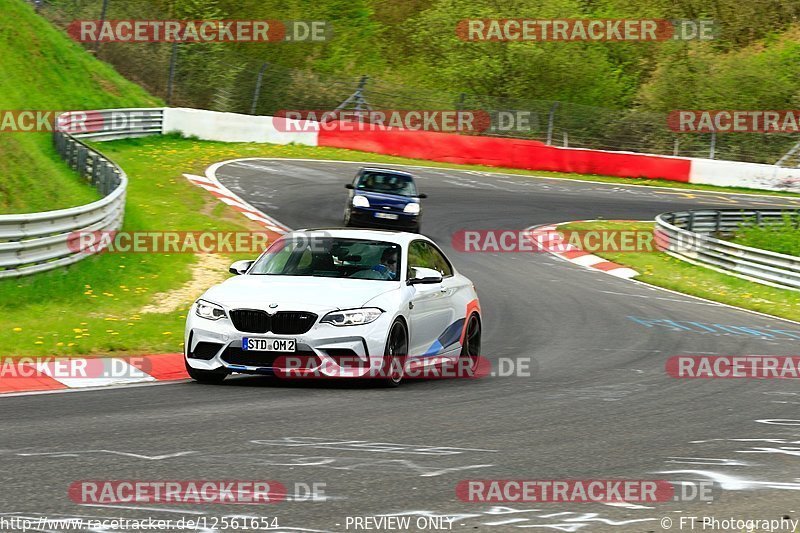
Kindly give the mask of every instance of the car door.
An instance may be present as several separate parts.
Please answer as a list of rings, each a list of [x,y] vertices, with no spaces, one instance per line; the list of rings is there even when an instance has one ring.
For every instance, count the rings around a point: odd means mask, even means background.
[[[409,355],[414,357],[439,355],[444,349],[447,340],[442,336],[446,336],[453,321],[454,312],[450,295],[452,289],[448,285],[453,276],[450,268],[448,277],[443,278],[442,284],[420,284],[412,285],[411,309],[409,310],[410,324]],[[439,270],[444,276],[448,274],[448,269],[442,269],[442,261],[446,262],[439,251],[425,240],[415,240],[410,243],[408,250],[407,277],[412,276],[414,266]]]

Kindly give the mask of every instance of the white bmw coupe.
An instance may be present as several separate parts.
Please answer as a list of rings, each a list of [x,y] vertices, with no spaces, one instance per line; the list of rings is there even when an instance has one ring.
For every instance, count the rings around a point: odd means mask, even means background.
[[[397,386],[411,368],[454,363],[471,368],[480,356],[481,312],[474,284],[458,272],[436,244],[420,234],[374,230],[323,229],[294,231],[277,240],[256,261],[238,261],[229,270],[237,275],[209,289],[191,306],[185,329],[185,355],[188,374],[201,383],[219,383],[230,373],[330,377],[372,377],[389,386]]]

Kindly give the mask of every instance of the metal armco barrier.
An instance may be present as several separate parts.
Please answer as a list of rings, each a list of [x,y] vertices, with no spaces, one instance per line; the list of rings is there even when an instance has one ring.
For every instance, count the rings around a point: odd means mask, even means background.
[[[53,211],[13,215],[0,215],[0,278],[18,277],[45,271],[72,264],[97,252],[95,248],[91,250],[84,248],[76,232],[118,231],[122,226],[128,180],[124,170],[99,152],[84,144],[80,139],[106,140],[162,133],[163,109],[117,109],[97,111],[78,111],[59,115],[53,138],[56,149],[67,164],[95,187],[104,198],[86,205]]]
[[[759,282],[784,288],[800,289],[800,257],[792,256],[735,244],[715,237],[733,234],[736,229],[744,225],[772,225],[781,223],[786,215],[790,216],[796,223],[800,223],[800,210],[731,210],[699,210],[663,213],[656,217],[656,238],[660,246],[673,256],[691,262],[712,267]]]

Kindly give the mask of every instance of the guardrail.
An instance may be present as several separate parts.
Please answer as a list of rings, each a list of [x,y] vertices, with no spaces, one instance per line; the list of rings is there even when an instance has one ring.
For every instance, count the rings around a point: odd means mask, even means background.
[[[70,112],[59,115],[53,137],[55,148],[68,165],[93,185],[104,198],[83,206],[45,212],[11,215],[0,215],[0,278],[19,277],[69,265],[100,251],[101,247],[87,249],[78,237],[78,232],[114,231],[120,229],[123,221],[128,179],[124,171],[110,159],[83,143],[80,139],[106,140],[162,133],[163,109],[116,109],[112,110]]]
[[[800,210],[742,210],[722,209],[718,210],[700,210],[664,213],[656,217],[657,242],[666,252],[675,257],[694,263],[713,267],[734,275],[762,283],[783,288],[800,289],[800,257],[792,256],[740,245],[715,237],[732,234],[735,229],[747,224],[772,225],[781,223],[787,214],[800,223]]]

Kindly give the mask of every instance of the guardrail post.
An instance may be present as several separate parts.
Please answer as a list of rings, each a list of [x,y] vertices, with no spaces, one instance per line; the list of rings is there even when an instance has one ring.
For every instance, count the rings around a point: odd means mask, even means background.
[[[92,163],[91,182],[94,188],[97,190],[100,177],[100,164],[101,160],[99,156],[95,156]]]
[[[554,126],[554,122],[555,112],[560,102],[554,102],[550,109],[549,113],[547,133],[546,144],[551,146],[552,140]]]
[[[88,152],[87,148],[82,146],[78,146],[76,162],[77,168],[82,177],[86,175],[86,168]]]
[[[718,210],[715,215],[715,234],[716,234],[720,233],[721,227],[722,212]]]
[[[716,131],[712,131],[711,133],[711,137],[709,154],[709,158],[713,160],[714,158],[715,160],[716,142],[717,138],[716,135]]]
[[[695,218],[695,212],[693,211],[689,211],[689,215],[687,223],[687,228],[689,231],[693,231],[694,224]]]
[[[258,72],[256,84],[252,100],[250,114],[255,116],[258,100],[260,95],[262,84],[263,78],[265,71],[269,66],[269,62],[265,62],[260,68]]]

